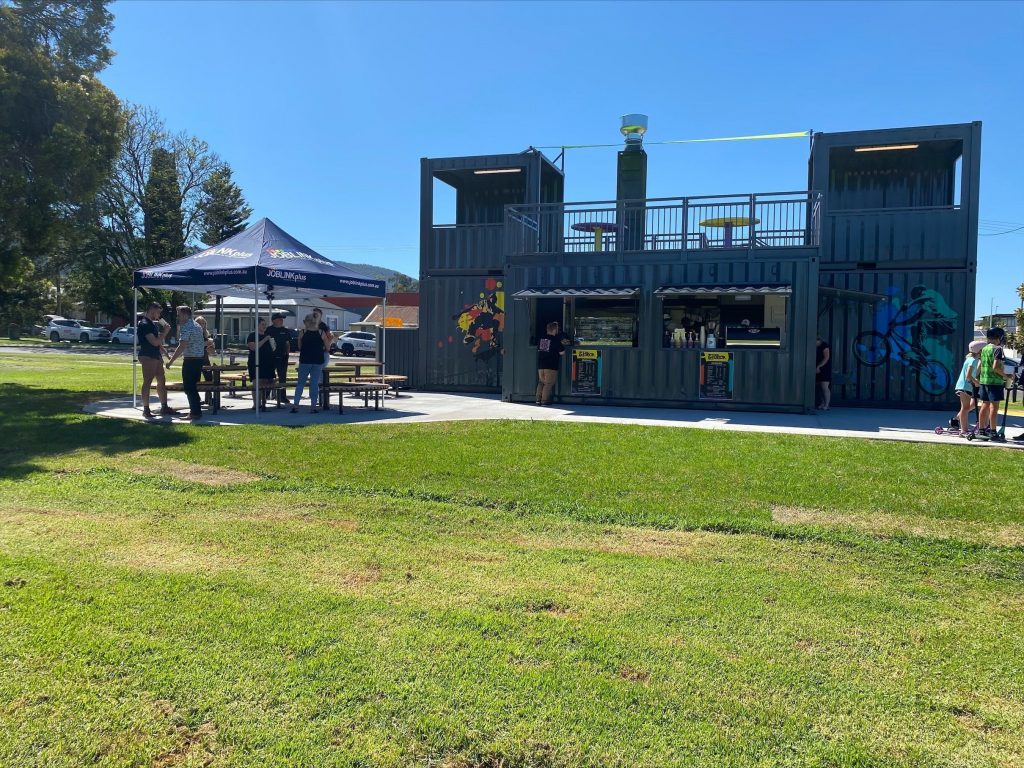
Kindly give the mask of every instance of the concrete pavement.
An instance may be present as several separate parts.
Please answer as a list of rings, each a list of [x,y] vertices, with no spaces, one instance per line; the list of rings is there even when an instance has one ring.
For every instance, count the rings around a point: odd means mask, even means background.
[[[236,425],[260,423],[283,426],[303,426],[313,424],[339,424],[408,423],[503,419],[638,425],[683,428],[909,441],[992,448],[997,445],[934,434],[934,428],[949,416],[944,412],[849,408],[839,408],[807,415],[627,407],[555,405],[549,407],[503,402],[496,396],[413,392],[399,398],[387,397],[380,411],[364,408],[361,399],[346,398],[345,414],[339,415],[336,408],[311,415],[305,405],[299,414],[291,414],[287,407],[279,409],[272,407],[257,418],[249,399],[223,398],[221,411],[215,416],[205,413],[200,425]],[[85,411],[106,417],[144,420],[140,409],[132,409],[131,396],[89,404]],[[1024,429],[1024,417],[1010,415],[1007,432],[1013,436]],[[172,393],[171,404],[187,412],[187,402],[181,393]],[[167,417],[153,422],[181,423]],[[1008,444],[1013,449],[1024,449],[1024,445]]]

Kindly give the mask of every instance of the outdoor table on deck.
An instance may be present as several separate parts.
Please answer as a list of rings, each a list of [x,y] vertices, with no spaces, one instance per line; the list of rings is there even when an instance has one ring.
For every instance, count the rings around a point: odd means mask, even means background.
[[[582,232],[590,232],[594,233],[594,248],[595,252],[601,252],[603,249],[603,235],[605,231],[614,232],[618,232],[625,227],[613,222],[597,222],[578,222],[571,225],[571,229]]]
[[[732,241],[733,229],[736,227],[747,227],[761,223],[759,219],[741,216],[728,216],[730,217],[709,218],[699,222],[700,226],[718,228],[723,228],[723,247],[728,248],[732,247]]]

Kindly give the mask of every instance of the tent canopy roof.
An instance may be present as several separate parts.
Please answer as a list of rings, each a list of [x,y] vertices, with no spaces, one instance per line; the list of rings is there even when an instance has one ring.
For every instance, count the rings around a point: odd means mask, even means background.
[[[149,287],[187,292],[193,291],[222,296],[251,297],[255,294],[278,299],[330,295],[385,297],[385,282],[367,277],[333,262],[294,238],[267,218],[262,218],[237,235],[197,253],[174,261],[137,270],[133,274],[135,287]]]

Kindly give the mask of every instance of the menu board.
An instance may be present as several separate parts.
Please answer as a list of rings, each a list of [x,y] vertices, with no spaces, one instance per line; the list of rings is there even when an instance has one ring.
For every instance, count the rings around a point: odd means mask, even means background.
[[[601,350],[572,349],[571,395],[601,395],[601,376]]]
[[[733,399],[733,352],[703,351],[701,355],[700,366],[699,399],[724,401]]]

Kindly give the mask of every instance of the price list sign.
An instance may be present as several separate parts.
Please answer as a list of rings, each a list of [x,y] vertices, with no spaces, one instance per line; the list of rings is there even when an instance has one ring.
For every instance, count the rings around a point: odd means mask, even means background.
[[[700,366],[699,399],[706,400],[728,401],[733,399],[733,353],[727,352],[706,351],[701,354]]]
[[[601,371],[601,350],[573,349],[572,354],[571,395],[600,395],[602,383]]]

